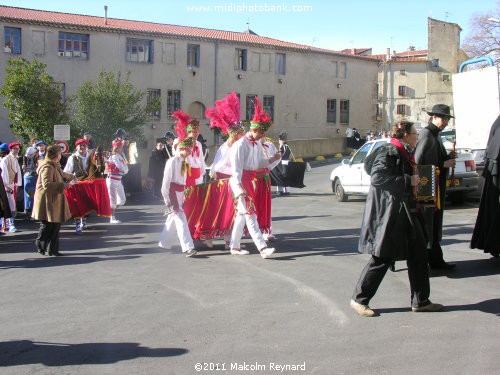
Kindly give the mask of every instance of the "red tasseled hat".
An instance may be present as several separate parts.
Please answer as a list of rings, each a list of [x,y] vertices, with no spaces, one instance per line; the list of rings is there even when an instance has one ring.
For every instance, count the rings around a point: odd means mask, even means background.
[[[254,116],[252,120],[251,119],[251,124],[250,129],[257,129],[267,131],[271,125],[271,116],[262,108],[261,103],[257,96],[255,96],[254,107]]]
[[[194,141],[192,138],[188,137],[187,130],[188,132],[188,126],[193,123],[193,121],[188,114],[181,110],[178,110],[172,114],[172,117],[176,118],[176,125],[175,129],[178,136],[179,142],[179,147],[189,147],[193,145]]]

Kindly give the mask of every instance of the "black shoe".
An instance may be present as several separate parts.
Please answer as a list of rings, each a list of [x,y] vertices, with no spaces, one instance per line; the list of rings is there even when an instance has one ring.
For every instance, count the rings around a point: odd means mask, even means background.
[[[431,269],[440,270],[451,270],[455,268],[456,266],[456,264],[452,263],[448,263],[443,261],[443,262],[435,264],[429,264]]]
[[[394,272],[396,271],[395,266],[395,262],[393,262],[392,264],[391,262],[390,268],[389,266],[390,271]]]
[[[60,251],[55,251],[57,252],[54,252],[48,255],[58,256],[62,256],[65,254],[58,252]]]
[[[35,240],[36,250],[39,254],[44,255],[45,255],[45,250],[43,249],[39,240]]]

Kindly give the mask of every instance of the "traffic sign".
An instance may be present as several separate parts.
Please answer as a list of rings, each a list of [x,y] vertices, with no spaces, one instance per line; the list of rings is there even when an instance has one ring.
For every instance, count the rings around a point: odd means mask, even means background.
[[[59,140],[61,141],[56,141],[56,143],[54,143],[60,147],[61,147],[62,153],[67,153],[69,151],[69,147],[67,143],[65,141]]]

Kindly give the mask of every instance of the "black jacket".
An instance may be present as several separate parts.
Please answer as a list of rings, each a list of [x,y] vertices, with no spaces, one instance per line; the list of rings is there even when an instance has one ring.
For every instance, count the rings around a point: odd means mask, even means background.
[[[415,204],[412,194],[411,177],[413,170],[408,160],[401,156],[397,148],[392,143],[380,147],[376,155],[371,168],[371,184],[366,202],[358,247],[359,252],[371,254],[377,257],[388,258],[395,260],[407,259],[409,242],[415,240],[416,233],[413,229],[412,223],[416,216],[409,211],[414,211]]]

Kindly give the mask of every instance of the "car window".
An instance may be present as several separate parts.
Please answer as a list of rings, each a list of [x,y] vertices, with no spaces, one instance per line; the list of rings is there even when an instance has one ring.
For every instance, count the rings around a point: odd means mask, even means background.
[[[386,141],[381,141],[383,142],[376,142],[371,152],[373,152],[383,145],[387,143]]]
[[[354,164],[363,163],[367,155],[369,150],[373,144],[371,143],[367,143],[363,145],[354,156],[352,160],[351,164]]]

